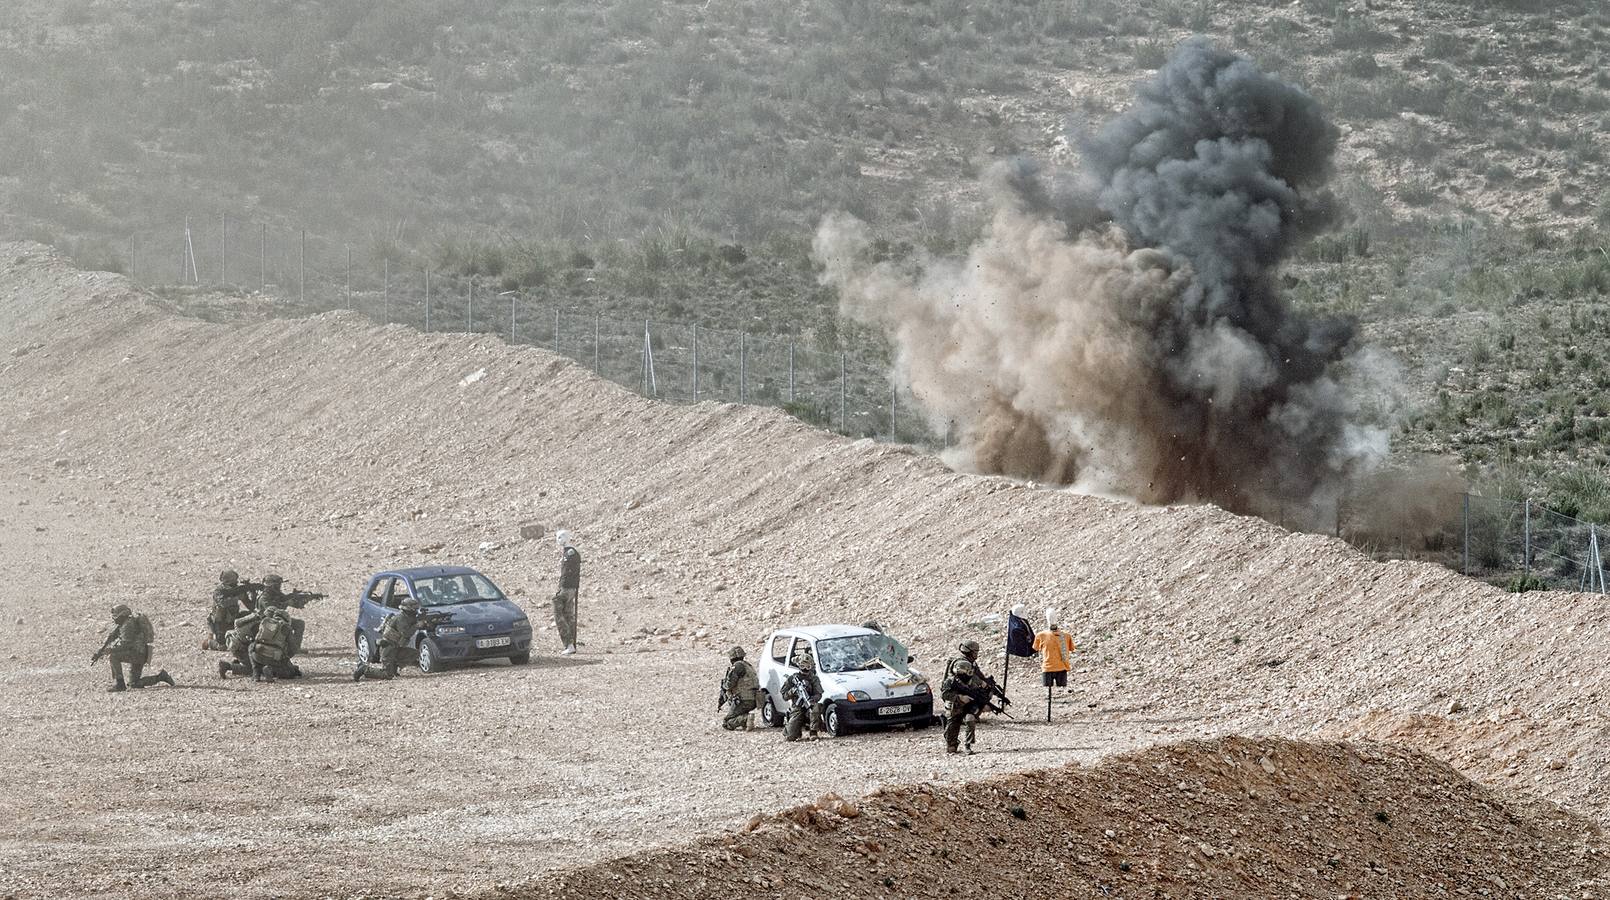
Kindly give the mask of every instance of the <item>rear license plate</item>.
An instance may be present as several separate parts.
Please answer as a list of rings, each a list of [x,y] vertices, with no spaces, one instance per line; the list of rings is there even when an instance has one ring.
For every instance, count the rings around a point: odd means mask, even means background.
[[[475,642],[477,649],[482,649],[507,646],[511,644],[511,638],[508,636],[478,639]]]
[[[879,709],[879,715],[894,715],[910,713],[912,710],[912,705],[906,703],[905,705],[891,706],[884,707]]]

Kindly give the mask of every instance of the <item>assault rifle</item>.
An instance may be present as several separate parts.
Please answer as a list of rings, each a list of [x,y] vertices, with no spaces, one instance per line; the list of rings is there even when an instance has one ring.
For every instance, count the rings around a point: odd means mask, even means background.
[[[304,607],[310,602],[323,599],[327,596],[322,593],[317,593],[299,590],[285,592],[281,595],[288,605],[299,609]]]
[[[92,654],[91,663],[93,665],[99,661],[107,652],[118,636],[119,631],[119,627],[114,627],[103,644],[97,651]]]
[[[445,612],[419,613],[416,619],[416,628],[420,630],[429,630],[452,620],[452,612]]]
[[[1012,718],[1005,708],[1012,702],[995,680],[990,676],[983,676],[984,685],[975,687],[964,684],[956,684],[956,690],[970,698],[973,706],[981,711],[985,710]]]
[[[718,701],[717,710],[720,711],[724,709],[728,700],[727,692],[724,686],[719,690],[718,697]]]

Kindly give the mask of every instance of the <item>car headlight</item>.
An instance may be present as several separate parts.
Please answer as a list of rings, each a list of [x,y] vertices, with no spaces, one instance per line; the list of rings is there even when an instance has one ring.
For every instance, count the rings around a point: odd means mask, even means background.
[[[435,632],[439,635],[455,635],[465,633],[465,626],[459,626],[443,625],[437,627]]]
[[[919,695],[926,695],[930,693],[930,686],[925,682],[917,684],[914,690],[914,694]]]
[[[868,694],[864,692],[851,690],[847,694],[846,699],[853,702],[861,702],[870,699]]]
[[[521,618],[516,620],[512,623],[512,627],[517,628],[529,626],[529,618]]]

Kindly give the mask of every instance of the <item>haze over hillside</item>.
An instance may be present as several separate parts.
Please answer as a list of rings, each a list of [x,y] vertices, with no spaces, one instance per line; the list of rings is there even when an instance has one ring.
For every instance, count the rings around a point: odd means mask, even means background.
[[[1129,107],[1135,82],[1158,68],[1182,39],[1200,32],[1311,91],[1340,130],[1333,184],[1346,204],[1334,230],[1302,245],[1282,270],[1283,288],[1302,311],[1358,317],[1364,338],[1400,358],[1410,403],[1391,438],[1398,455],[1448,454],[1495,492],[1538,495],[1560,510],[1610,518],[1609,452],[1598,439],[1610,419],[1610,375],[1596,343],[1610,328],[1597,303],[1610,289],[1606,160],[1610,147],[1610,13],[1594,2],[1231,3],[1183,0],[897,4],[861,0],[565,3],[539,7],[499,1],[322,4],[289,0],[154,5],[106,0],[21,0],[0,12],[0,222],[71,249],[82,262],[172,282],[183,220],[192,215],[203,247],[220,219],[242,245],[265,223],[283,255],[305,225],[330,266],[347,249],[371,283],[381,269],[473,273],[543,301],[626,318],[650,316],[794,337],[825,353],[863,331],[838,320],[838,297],[819,285],[807,242],[824,215],[847,211],[870,224],[878,253],[897,260],[956,253],[975,241],[986,213],[979,178],[992,162],[1022,156],[1055,166],[1077,162],[1079,137]]]

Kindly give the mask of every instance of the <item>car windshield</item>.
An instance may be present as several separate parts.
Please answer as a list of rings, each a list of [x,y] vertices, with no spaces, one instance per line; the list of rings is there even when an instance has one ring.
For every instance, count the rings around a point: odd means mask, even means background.
[[[422,578],[415,578],[413,582],[417,598],[424,607],[444,606],[486,600],[501,600],[505,598],[502,592],[485,576],[478,574],[461,574]]]
[[[907,648],[900,642],[884,634],[874,633],[847,637],[817,640],[816,645],[816,656],[820,670],[826,673],[835,673],[886,668],[902,675],[909,673]]]

